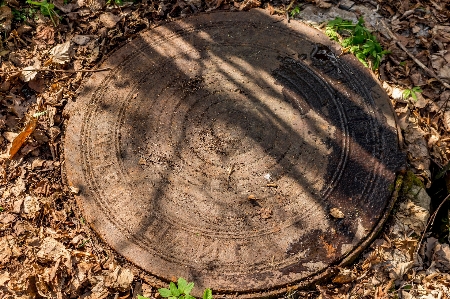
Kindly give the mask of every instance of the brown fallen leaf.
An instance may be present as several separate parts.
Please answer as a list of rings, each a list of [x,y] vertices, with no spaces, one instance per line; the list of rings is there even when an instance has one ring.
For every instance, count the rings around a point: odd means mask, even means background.
[[[244,0],[239,7],[239,10],[243,11],[247,11],[253,8],[257,8],[257,7],[261,6],[261,2],[258,0]]]
[[[343,219],[345,216],[343,212],[336,208],[331,208],[330,211],[330,215],[335,218],[338,219]]]
[[[11,31],[11,24],[13,17],[12,9],[5,5],[5,6],[0,7],[0,28],[8,33]]]
[[[9,152],[9,159],[12,159],[22,146],[30,135],[33,133],[37,125],[37,119],[33,118],[27,125],[21,133],[13,140],[12,145]]]

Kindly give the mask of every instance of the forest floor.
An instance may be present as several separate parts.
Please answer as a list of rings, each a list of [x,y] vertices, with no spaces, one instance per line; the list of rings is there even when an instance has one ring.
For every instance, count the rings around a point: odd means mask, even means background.
[[[400,199],[385,229],[354,265],[339,270],[339,274],[329,281],[308,290],[288,292],[284,297],[327,298],[450,298],[450,260],[448,206],[446,199],[450,189],[450,103],[450,0],[383,0],[353,1],[311,0],[307,1],[211,0],[173,0],[126,2],[115,0],[82,0],[43,2],[3,0],[0,6],[0,275],[0,298],[135,298],[138,294],[157,299],[157,286],[146,273],[124,260],[98,239],[85,222],[73,198],[73,192],[64,181],[64,160],[62,155],[65,123],[64,106],[74,98],[82,81],[97,64],[109,53],[134,37],[140,32],[164,21],[212,10],[245,10],[261,7],[275,14],[304,21],[323,30],[321,22],[339,16],[357,19],[361,14],[384,48],[390,50],[375,73],[390,96],[401,126],[409,167]]]

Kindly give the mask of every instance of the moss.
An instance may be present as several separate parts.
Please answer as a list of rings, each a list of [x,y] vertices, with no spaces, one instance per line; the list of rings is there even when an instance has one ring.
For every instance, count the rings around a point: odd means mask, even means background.
[[[422,181],[411,171],[407,171],[403,179],[402,189],[401,190],[401,194],[408,194],[408,193],[412,188],[414,186],[418,186],[422,188],[424,188],[424,185]]]

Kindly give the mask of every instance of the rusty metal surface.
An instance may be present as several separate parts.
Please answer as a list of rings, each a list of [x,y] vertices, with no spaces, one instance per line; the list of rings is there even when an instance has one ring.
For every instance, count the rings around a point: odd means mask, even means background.
[[[88,221],[98,234],[120,254],[157,277],[167,280],[180,276],[195,282],[197,295],[206,286],[218,291],[244,295],[252,293],[273,293],[289,285],[296,285],[334,265],[350,254],[376,226],[389,201],[396,170],[403,160],[398,148],[394,117],[387,97],[374,78],[350,55],[338,56],[339,48],[319,32],[298,22],[288,22],[259,10],[247,12],[220,12],[200,15],[165,24],[148,31],[111,55],[100,67],[111,67],[112,71],[93,74],[83,86],[77,100],[68,107],[70,118],[65,139],[66,168],[69,184],[81,189],[77,199]],[[334,207],[345,215],[342,219],[329,216]]]

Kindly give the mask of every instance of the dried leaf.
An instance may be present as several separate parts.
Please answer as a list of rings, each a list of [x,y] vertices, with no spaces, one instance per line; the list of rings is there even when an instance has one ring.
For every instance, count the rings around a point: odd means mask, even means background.
[[[260,5],[261,7],[261,2],[258,0],[244,0],[239,7],[239,10],[244,11],[250,10],[250,9],[259,7]]]
[[[10,280],[10,275],[8,271],[5,271],[0,273],[0,286],[3,285],[5,285],[6,282]]]
[[[336,208],[331,208],[330,211],[330,215],[335,218],[339,219],[343,219],[345,216],[343,212]]]
[[[113,14],[114,13],[108,12],[101,14],[100,17],[100,22],[107,28],[114,28],[119,21],[120,21],[121,17]]]
[[[12,253],[7,237],[1,237],[0,240],[0,265],[4,265],[8,263],[12,255]]]
[[[436,263],[436,267],[443,272],[447,272],[450,271],[450,248],[449,244],[437,244],[434,250],[433,261],[437,262]]]
[[[16,137],[12,143],[12,146],[9,152],[9,159],[12,159],[22,146],[30,135],[33,133],[37,125],[37,121],[34,117],[27,125],[23,131]]]
[[[28,196],[24,199],[23,206],[23,212],[28,215],[25,216],[28,218],[35,218],[40,210],[41,210],[41,206],[38,199],[36,197]]]
[[[4,31],[8,33],[11,31],[11,23],[13,18],[12,9],[5,5],[0,7],[0,30]]]
[[[71,41],[64,42],[66,43],[56,45],[50,52],[52,56],[52,62],[54,62],[60,64],[64,64],[70,61],[70,55]]]
[[[91,38],[89,36],[85,35],[75,35],[72,39],[73,42],[78,45],[85,45],[89,42]]]
[[[36,75],[37,75],[37,71],[33,71],[40,68],[40,64],[38,60],[34,65],[26,67],[22,70],[20,77],[24,82],[28,82],[34,79],[35,79]]]
[[[131,270],[117,266],[106,278],[105,282],[105,286],[114,289],[121,291],[125,291],[129,289],[130,289],[134,276]]]

